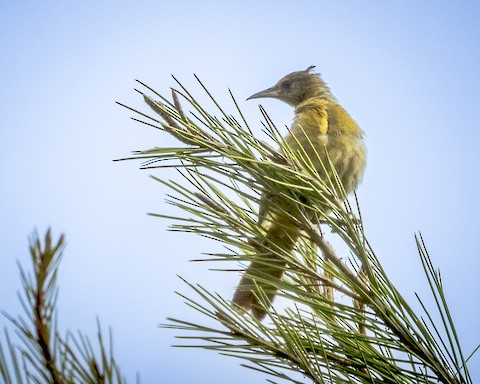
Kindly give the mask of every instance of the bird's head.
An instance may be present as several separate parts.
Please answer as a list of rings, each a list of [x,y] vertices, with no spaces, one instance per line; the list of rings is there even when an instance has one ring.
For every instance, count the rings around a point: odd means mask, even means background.
[[[291,106],[295,107],[306,99],[317,96],[321,96],[333,98],[329,88],[317,73],[311,72],[316,66],[310,66],[305,70],[297,71],[287,74],[282,78],[273,86],[257,93],[249,97],[247,100],[258,98],[275,98],[285,102]]]

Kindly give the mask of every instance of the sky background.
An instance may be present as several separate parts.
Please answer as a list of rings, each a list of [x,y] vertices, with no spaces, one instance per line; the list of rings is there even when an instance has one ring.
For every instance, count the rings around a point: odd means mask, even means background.
[[[130,383],[138,371],[142,383],[225,383],[264,382],[265,376],[239,366],[240,361],[210,351],[174,349],[176,331],[157,328],[168,316],[202,322],[201,315],[189,309],[174,292],[191,293],[176,274],[230,298],[239,278],[238,274],[207,271],[211,264],[187,262],[203,253],[219,250],[218,244],[192,235],[167,232],[169,221],[145,215],[149,212],[180,213],[164,202],[166,188],[153,180],[133,162],[112,162],[134,150],[177,145],[168,135],[128,119],[134,114],[116,105],[115,100],[149,112],[135,91],[137,78],[167,95],[175,76],[201,100],[206,100],[192,74],[197,74],[222,104],[230,107],[228,88],[232,90],[255,133],[261,135],[258,101],[244,101],[249,95],[272,85],[285,74],[314,64],[339,100],[365,131],[369,159],[363,182],[358,191],[367,236],[391,279],[413,304],[415,292],[428,297],[413,237],[415,232],[421,230],[435,265],[441,269],[445,291],[467,356],[480,341],[479,276],[480,233],[479,114],[480,100],[480,5],[474,1],[340,1],[150,1],[0,1],[0,308],[14,315],[21,312],[15,293],[20,290],[17,261],[29,268],[27,238],[36,227],[41,235],[50,225],[55,235],[66,233],[67,245],[60,271],[59,320],[62,329],[81,330],[95,337],[97,315],[105,327],[112,326],[116,358]],[[291,124],[292,108],[275,100],[261,102],[279,127]],[[480,361],[478,354],[470,366],[474,379],[480,381]],[[156,171],[152,174],[162,178],[174,177],[174,172]],[[0,327],[9,324],[0,316]]]

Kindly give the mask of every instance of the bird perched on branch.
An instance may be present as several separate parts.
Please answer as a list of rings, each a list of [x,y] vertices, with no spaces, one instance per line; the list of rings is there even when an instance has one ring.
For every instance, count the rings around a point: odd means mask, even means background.
[[[314,66],[310,66],[305,70],[293,72],[280,79],[274,86],[250,96],[247,100],[261,98],[274,98],[282,101],[295,108],[295,117],[289,132],[285,138],[285,144],[301,159],[307,156],[322,179],[326,181],[333,175],[325,165],[331,162],[347,194],[351,193],[361,180],[366,162],[366,149],[363,142],[363,132],[349,114],[337,101],[326,84],[319,75],[313,72]],[[292,252],[301,232],[293,217],[294,212],[280,197],[264,194],[261,200],[259,214],[259,222],[265,230],[265,237],[259,241],[261,245],[259,251],[262,255],[261,259],[253,261],[246,270],[235,291],[232,302],[237,310],[242,313],[250,311],[259,321],[265,317],[266,311],[259,301],[263,290],[268,308],[276,294],[276,287],[264,280],[280,279],[286,267],[286,261],[279,256],[279,251]]]

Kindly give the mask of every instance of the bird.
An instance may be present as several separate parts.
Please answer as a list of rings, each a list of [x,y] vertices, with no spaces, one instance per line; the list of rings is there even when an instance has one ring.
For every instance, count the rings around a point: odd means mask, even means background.
[[[334,175],[323,165],[331,162],[345,191],[345,196],[353,192],[362,179],[366,164],[366,148],[364,142],[364,133],[356,122],[338,102],[325,82],[319,74],[314,72],[315,66],[311,65],[307,69],[293,72],[284,76],[273,86],[250,96],[247,100],[266,98],[273,98],[286,103],[294,108],[294,118],[288,133],[284,138],[285,147],[293,153],[299,153],[298,159],[305,159],[305,155],[321,179],[326,181]],[[281,278],[287,266],[285,259],[279,256],[279,251],[292,252],[301,234],[301,229],[294,217],[296,210],[291,206],[292,202],[282,197],[264,193],[260,199],[259,210],[259,224],[264,228],[264,238],[257,240],[257,247],[263,258],[251,262],[237,286],[232,299],[233,308],[242,314],[249,312],[259,321],[263,320],[276,294],[276,285],[266,282]],[[264,298],[263,306],[260,297]]]

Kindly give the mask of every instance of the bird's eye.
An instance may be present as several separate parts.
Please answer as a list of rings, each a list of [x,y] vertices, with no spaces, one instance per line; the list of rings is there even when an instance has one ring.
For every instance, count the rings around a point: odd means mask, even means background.
[[[292,83],[290,80],[285,80],[287,81],[284,81],[281,85],[282,90],[288,91],[289,90],[290,90]]]

